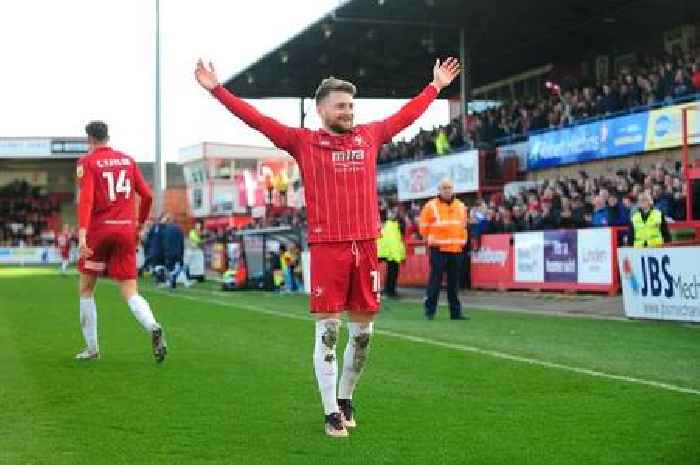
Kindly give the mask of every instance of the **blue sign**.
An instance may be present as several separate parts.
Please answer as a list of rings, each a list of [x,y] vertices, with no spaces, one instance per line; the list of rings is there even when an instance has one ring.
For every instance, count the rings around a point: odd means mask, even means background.
[[[648,112],[645,112],[566,128],[541,134],[537,134],[529,136],[528,169],[539,169],[569,164],[573,164],[629,154],[644,151],[648,118]]]

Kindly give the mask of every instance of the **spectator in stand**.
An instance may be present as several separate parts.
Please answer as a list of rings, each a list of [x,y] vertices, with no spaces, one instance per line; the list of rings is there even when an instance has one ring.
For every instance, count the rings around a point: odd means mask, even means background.
[[[692,82],[693,88],[696,93],[700,93],[700,60],[692,65]]]
[[[434,143],[436,148],[436,155],[444,155],[450,152],[451,148],[450,149],[449,139],[446,131],[444,128],[440,128],[437,133],[434,139]]]
[[[551,203],[542,203],[542,211],[537,229],[540,230],[553,230],[559,228],[560,222],[558,213],[553,211],[552,208]]]
[[[594,209],[591,222],[593,227],[606,227],[611,225],[610,213],[606,205],[606,201],[603,195],[598,195],[594,197],[593,203]]]
[[[501,206],[499,209],[499,220],[495,228],[495,232],[502,233],[513,233],[519,231],[518,226],[513,219],[513,215],[510,210],[505,206]]]
[[[679,98],[683,97],[692,93],[692,85],[684,70],[678,69],[675,74],[673,84],[672,90],[671,94],[673,98]]]
[[[674,200],[672,194],[665,190],[661,184],[654,184],[651,191],[654,204],[656,208],[662,212],[664,216],[668,218],[673,216],[674,208]]]
[[[626,211],[623,204],[619,200],[618,195],[610,195],[607,200],[608,208],[608,217],[610,222],[609,226],[622,226],[626,225],[629,221],[629,211]]]

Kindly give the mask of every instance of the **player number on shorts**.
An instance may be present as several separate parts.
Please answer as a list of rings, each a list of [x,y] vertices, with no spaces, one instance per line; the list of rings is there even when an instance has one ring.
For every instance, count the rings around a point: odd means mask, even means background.
[[[380,292],[380,279],[379,272],[376,270],[372,271],[370,271],[370,275],[372,280],[372,292],[376,293]]]
[[[126,170],[120,170],[115,183],[114,172],[103,172],[103,177],[106,178],[108,186],[108,193],[110,201],[115,201],[117,193],[124,193],[127,200],[130,195],[131,189],[130,180],[126,176]]]

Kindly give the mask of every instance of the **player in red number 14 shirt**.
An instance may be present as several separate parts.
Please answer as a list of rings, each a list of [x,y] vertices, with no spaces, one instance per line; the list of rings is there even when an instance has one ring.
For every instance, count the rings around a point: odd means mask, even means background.
[[[62,232],[57,235],[55,240],[56,246],[60,252],[61,258],[61,274],[64,275],[66,274],[68,265],[69,264],[71,245],[71,233],[69,224],[64,224],[63,227]]]
[[[78,161],[76,174],[79,182],[79,195],[78,212],[79,228],[80,318],[86,348],[76,355],[77,359],[99,359],[99,348],[97,338],[97,316],[94,291],[98,276],[106,276],[118,282],[122,295],[139,323],[150,333],[154,357],[158,363],[163,361],[167,351],[161,326],[157,323],[146,300],[138,294],[136,262],[137,239],[140,229],[148,217],[152,199],[152,194],[134,160],[129,156],[108,147],[108,128],[104,122],[94,121],[85,126],[90,148],[89,152]],[[136,193],[140,198],[138,223],[136,217]]]
[[[311,283],[310,311],[317,317],[315,336],[314,366],[324,411],[326,433],[334,438],[348,436],[347,428],[356,426],[352,405],[352,395],[366,361],[374,317],[379,308],[379,274],[376,244],[379,221],[376,179],[376,161],[379,148],[420,116],[444,87],[450,84],[460,72],[457,59],[449,58],[442,65],[438,59],[433,69],[433,79],[420,94],[389,118],[368,124],[354,126],[354,96],[357,90],[352,83],[333,78],[323,80],[315,95],[317,110],[323,124],[322,129],[316,131],[288,127],[264,115],[220,85],[212,63],[207,68],[200,60],[195,67],[196,80],[234,114],[250,126],[266,135],[275,145],[292,155],[299,166],[304,186],[309,231]],[[342,311],[349,311],[349,337],[343,360],[342,373],[338,389],[336,347]]]

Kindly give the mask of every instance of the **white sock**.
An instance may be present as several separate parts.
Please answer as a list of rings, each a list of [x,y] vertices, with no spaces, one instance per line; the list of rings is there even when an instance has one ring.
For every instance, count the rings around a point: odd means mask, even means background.
[[[61,270],[64,274],[65,273],[67,268],[68,262],[67,260],[62,260],[61,266]]]
[[[88,349],[92,351],[98,351],[97,332],[97,322],[96,305],[94,297],[86,298],[81,297],[79,302],[80,314],[80,320],[82,332]]]
[[[348,322],[348,328],[349,336],[343,359],[343,369],[339,387],[339,399],[351,399],[358,380],[365,366],[368,354],[371,335],[373,331],[373,322],[364,323]]]
[[[336,319],[324,319],[316,321],[314,356],[314,366],[325,415],[340,412],[337,403],[336,390],[338,367],[336,352],[336,347],[340,325],[340,320]]]
[[[150,332],[154,329],[157,324],[149,305],[144,298],[137,294],[128,299],[128,304],[134,316],[145,329]]]

